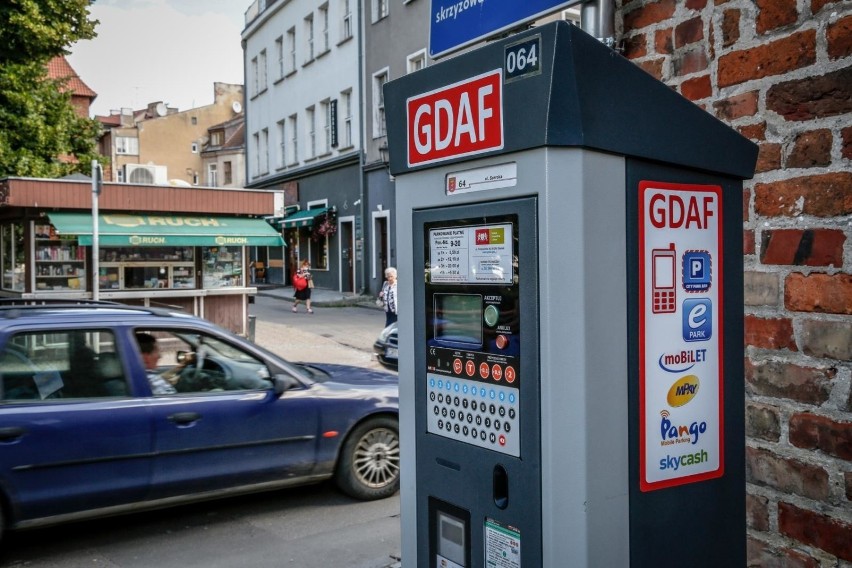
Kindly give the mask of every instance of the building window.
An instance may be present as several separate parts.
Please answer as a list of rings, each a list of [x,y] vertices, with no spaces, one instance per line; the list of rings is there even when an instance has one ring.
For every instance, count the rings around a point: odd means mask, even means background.
[[[297,115],[295,113],[289,117],[290,147],[290,164],[297,164],[299,160],[298,145],[298,122]]]
[[[260,76],[259,81],[260,87],[260,91],[266,90],[267,86],[267,53],[265,49],[260,52],[259,57],[259,64],[258,62]]]
[[[312,158],[316,156],[316,126],[315,107],[311,106],[306,109],[306,110],[308,141],[308,145],[306,158]]]
[[[380,20],[388,16],[388,0],[372,0],[372,23],[375,23]]]
[[[320,45],[319,47],[321,54],[329,50],[329,25],[328,4],[321,5],[318,10],[319,16],[320,34]]]
[[[197,125],[197,117],[193,116],[191,118],[191,124],[193,125]]]
[[[218,187],[217,164],[213,163],[208,164],[207,173],[207,186],[212,187]]]
[[[320,151],[323,155],[331,152],[331,115],[330,117],[331,107],[330,102],[327,100],[320,103],[320,119],[322,122],[322,130],[321,137],[319,142],[320,146]]]
[[[25,291],[25,252],[27,248],[24,241],[24,225],[18,223],[0,225],[0,271],[2,271],[2,289],[21,292]],[[36,239],[45,238],[50,236],[36,234]]]
[[[258,177],[260,170],[260,137],[259,133],[253,133],[252,138],[253,146],[255,150],[255,158],[252,165],[252,173],[253,177]]]
[[[277,79],[283,78],[285,74],[285,62],[284,43],[283,36],[279,36],[275,41],[275,45],[278,67],[277,65],[278,73]]]
[[[350,7],[350,0],[341,0],[342,25],[341,36],[341,41],[352,37],[352,15]]]
[[[343,124],[343,147],[352,147],[352,92],[350,90],[341,93]]]
[[[259,154],[260,154],[260,174],[266,174],[269,170],[268,163],[269,165],[269,140],[268,129],[264,128],[261,132],[261,141],[260,139],[261,146]]]
[[[313,14],[309,14],[304,20],[306,54],[305,60],[305,64],[313,60],[315,55],[314,48],[314,23]]]
[[[225,161],[223,164],[224,175],[224,179],[223,181],[225,186],[229,186],[233,183],[232,170],[232,163],[229,161]]]
[[[138,155],[139,149],[138,138],[132,137],[119,136],[115,138],[116,154]]]
[[[388,80],[388,68],[373,74],[373,138],[378,138],[386,135],[386,123],[384,99],[383,87]]]
[[[191,145],[191,152],[195,154],[196,153],[198,153],[198,143],[196,142],[192,142]]]
[[[196,185],[195,186],[199,185],[199,175],[197,171],[195,171],[194,173],[193,171],[192,181],[192,185]]]
[[[277,122],[277,126],[279,143],[279,150],[277,167],[282,168],[286,166],[287,162],[287,154],[286,131],[286,121],[283,119]]]
[[[251,83],[252,87],[251,94],[253,96],[257,95],[259,91],[259,86],[258,63],[258,58],[256,57],[251,59]]]
[[[218,130],[211,132],[210,145],[213,146],[219,146],[223,145],[224,135],[223,131]]]
[[[424,49],[419,51],[408,56],[407,61],[407,72],[410,73],[417,71],[426,67],[426,50]]]
[[[296,69],[296,31],[294,26],[287,31],[287,47],[289,54],[287,64],[287,74],[294,72]]]

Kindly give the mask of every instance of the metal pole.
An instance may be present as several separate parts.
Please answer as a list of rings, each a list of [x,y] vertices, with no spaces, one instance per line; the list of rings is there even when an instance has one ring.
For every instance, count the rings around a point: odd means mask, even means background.
[[[97,160],[92,160],[92,272],[92,300],[99,301],[99,197],[101,190],[101,168]]]

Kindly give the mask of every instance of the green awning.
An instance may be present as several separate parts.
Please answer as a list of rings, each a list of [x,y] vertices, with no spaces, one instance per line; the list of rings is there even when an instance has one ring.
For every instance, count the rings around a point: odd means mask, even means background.
[[[279,233],[264,220],[238,217],[128,214],[116,214],[107,213],[99,215],[99,246],[285,246]],[[78,236],[80,246],[92,246],[92,217],[90,213],[59,212],[47,214],[58,234],[65,236]]]
[[[301,210],[285,218],[281,223],[281,228],[287,228],[308,227],[312,226],[315,218],[327,212],[328,208],[313,208],[315,209]]]

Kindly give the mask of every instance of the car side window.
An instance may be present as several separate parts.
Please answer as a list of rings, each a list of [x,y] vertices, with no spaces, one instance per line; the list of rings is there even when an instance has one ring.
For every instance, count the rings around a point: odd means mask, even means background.
[[[142,360],[154,395],[164,395],[269,389],[272,385],[270,372],[264,362],[241,348],[209,334],[189,329],[137,329],[135,333]]]
[[[59,399],[78,399],[119,396],[126,396],[128,392],[126,373],[116,350],[115,336],[112,331],[103,329],[69,330],[55,330],[24,332],[15,334],[0,352],[0,398],[4,401],[45,401]]]

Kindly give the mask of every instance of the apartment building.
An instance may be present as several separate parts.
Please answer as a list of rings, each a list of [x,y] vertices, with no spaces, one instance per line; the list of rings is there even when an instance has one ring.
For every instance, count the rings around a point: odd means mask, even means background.
[[[364,90],[363,122],[364,126],[364,174],[366,190],[364,222],[367,229],[367,289],[372,293],[379,293],[383,280],[384,267],[396,265],[395,184],[387,169],[389,147],[387,143],[383,86],[386,82],[420,69],[432,63],[428,56],[429,12],[430,2],[426,0],[410,0],[403,2],[392,2],[388,0],[364,0],[363,32]]]
[[[359,13],[357,0],[256,0],[246,12],[246,26],[242,33],[247,90],[246,105],[247,187],[283,190],[289,215],[280,223],[288,246],[286,259],[268,258],[270,269],[282,268],[285,283],[303,258],[310,260],[316,286],[356,293],[363,288],[364,240],[361,218],[362,195],[359,76]]]
[[[94,117],[103,125],[103,133],[99,142],[100,153],[110,158],[109,166],[105,168],[104,177],[106,181],[149,184],[204,185],[204,165],[201,153],[208,140],[208,128],[234,118],[242,112],[244,86],[217,82],[214,86],[214,100],[212,104],[181,111],[160,101],[149,103],[146,108],[137,110],[126,108],[113,112],[108,116]]]

